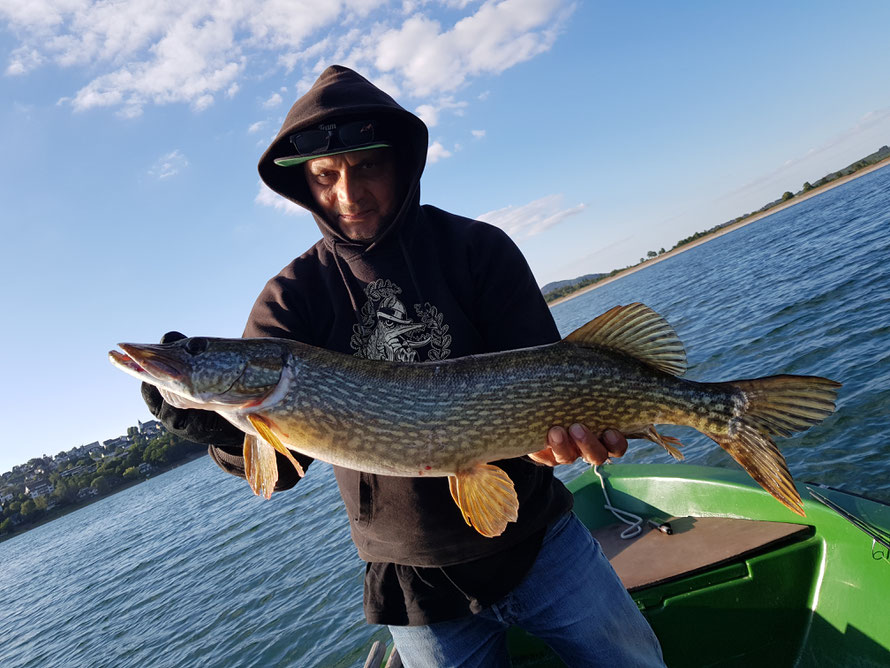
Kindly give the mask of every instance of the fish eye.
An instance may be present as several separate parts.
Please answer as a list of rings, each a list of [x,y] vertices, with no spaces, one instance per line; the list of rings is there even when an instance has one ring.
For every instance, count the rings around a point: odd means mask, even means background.
[[[195,337],[189,339],[185,344],[185,348],[188,353],[192,355],[197,355],[202,353],[208,349],[209,341],[203,337]]]

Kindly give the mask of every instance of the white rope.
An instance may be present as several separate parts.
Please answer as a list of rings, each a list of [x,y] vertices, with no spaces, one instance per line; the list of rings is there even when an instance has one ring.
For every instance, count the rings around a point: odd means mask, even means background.
[[[619,520],[625,524],[630,525],[620,535],[621,538],[626,540],[638,536],[642,531],[642,517],[621,509],[614,507],[611,502],[607,491],[605,481],[600,471],[600,465],[594,465],[593,469],[595,473],[600,480],[605,501],[604,507],[608,510]]]

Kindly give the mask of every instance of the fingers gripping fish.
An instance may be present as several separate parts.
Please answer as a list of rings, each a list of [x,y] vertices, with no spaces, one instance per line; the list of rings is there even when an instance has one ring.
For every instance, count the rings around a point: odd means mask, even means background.
[[[367,360],[283,339],[220,339],[197,337],[166,344],[119,344],[125,353],[110,351],[112,364],[154,386],[175,406],[214,410],[245,432],[244,452],[246,476],[254,493],[270,498],[277,479],[276,450],[303,473],[291,450],[340,466],[383,475],[448,477],[450,493],[467,523],[486,537],[498,536],[518,517],[519,505],[510,477],[492,462],[536,452],[551,425],[584,423],[595,433],[610,427],[621,430],[626,436],[656,442],[680,460],[679,441],[656,432],[657,423],[692,426],[718,443],[766,490],[795,513],[803,515],[802,503],[785,461],[772,439],[807,429],[832,413],[839,383],[821,377],[783,375],[727,382],[701,383],[680,378],[686,372],[686,351],[673,329],[661,316],[640,303],[612,308],[555,344],[418,364]]]

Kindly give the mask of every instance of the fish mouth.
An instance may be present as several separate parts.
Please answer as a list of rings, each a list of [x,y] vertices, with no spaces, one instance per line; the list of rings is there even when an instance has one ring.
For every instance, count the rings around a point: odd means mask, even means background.
[[[147,375],[157,380],[178,382],[182,380],[185,375],[176,360],[167,355],[156,345],[152,345],[125,343],[118,343],[119,347],[125,351],[126,355],[114,350],[109,352],[111,362],[125,371],[143,378]]]

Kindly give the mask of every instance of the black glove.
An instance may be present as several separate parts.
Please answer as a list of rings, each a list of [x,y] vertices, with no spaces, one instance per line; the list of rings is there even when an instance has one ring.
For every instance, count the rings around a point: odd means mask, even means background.
[[[177,408],[164,401],[158,389],[154,386],[143,382],[141,388],[142,396],[151,414],[159,420],[168,431],[179,437],[190,441],[209,445],[239,447],[243,445],[244,433],[215,412],[206,410]],[[171,331],[162,336],[161,343],[170,343],[187,337],[179,332]]]

